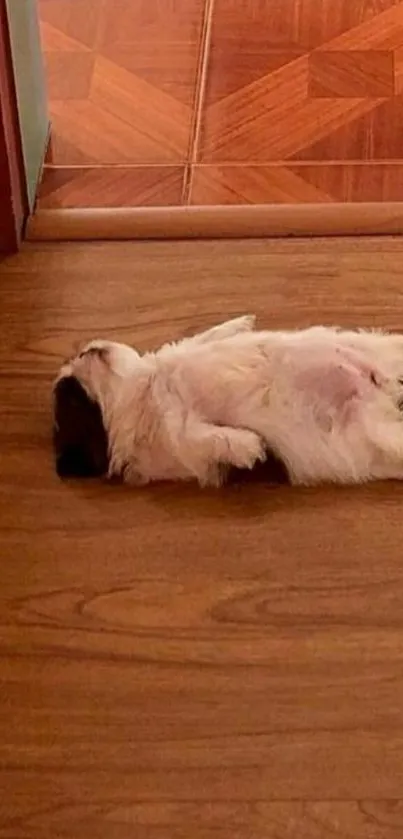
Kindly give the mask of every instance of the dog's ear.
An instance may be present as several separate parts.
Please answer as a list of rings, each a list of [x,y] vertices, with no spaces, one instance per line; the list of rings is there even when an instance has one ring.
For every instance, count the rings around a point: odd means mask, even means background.
[[[66,376],[59,380],[54,389],[54,423],[53,436],[57,473],[61,478],[74,477],[98,477],[104,475],[108,469],[108,440],[102,417],[102,413],[99,404],[91,399],[75,376]]]

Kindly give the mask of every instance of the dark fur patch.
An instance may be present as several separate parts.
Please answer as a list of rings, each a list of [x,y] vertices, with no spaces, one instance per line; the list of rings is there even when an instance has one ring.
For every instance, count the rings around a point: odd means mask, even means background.
[[[99,404],[90,398],[78,380],[72,376],[66,376],[56,384],[54,392],[54,423],[53,436],[57,473],[61,478],[76,477],[100,477],[108,471],[108,441]]]

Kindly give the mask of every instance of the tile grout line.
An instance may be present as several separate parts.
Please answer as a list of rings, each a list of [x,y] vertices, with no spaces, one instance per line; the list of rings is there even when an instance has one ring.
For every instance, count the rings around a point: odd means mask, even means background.
[[[128,170],[161,169],[181,169],[187,164],[183,161],[171,163],[132,163],[128,162],[122,163],[91,163],[91,162],[79,164],[60,163],[56,164],[50,163],[46,163],[44,168],[51,171],[66,170]]]
[[[196,78],[193,116],[190,134],[189,145],[189,154],[187,163],[185,168],[182,198],[182,205],[188,205],[190,201],[193,178],[193,168],[196,161],[201,130],[201,126],[207,81],[214,8],[215,0],[206,0],[204,10],[200,43],[200,48],[199,59]]]
[[[321,167],[360,166],[364,167],[375,166],[384,167],[402,165],[403,158],[379,159],[373,159],[361,160],[357,159],[323,160],[303,160],[291,158],[283,160],[253,161],[230,161],[225,160],[211,163],[198,163],[199,168],[277,168],[290,168],[294,167],[305,168],[313,166]],[[191,165],[191,162],[178,161],[171,163],[107,163],[103,164],[93,163],[72,164],[64,163],[55,164],[46,162],[44,169],[52,171],[69,169],[74,170],[120,170],[167,169],[179,169]]]
[[[95,37],[93,50],[96,58],[100,56],[102,44],[102,36],[104,29],[104,15],[106,11],[107,7],[107,0],[100,0],[99,18],[98,18]]]

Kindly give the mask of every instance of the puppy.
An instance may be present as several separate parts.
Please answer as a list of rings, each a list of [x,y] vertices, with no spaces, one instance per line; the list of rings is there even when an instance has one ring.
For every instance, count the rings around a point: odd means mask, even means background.
[[[322,482],[353,483],[379,479],[403,479],[403,336],[320,327],[296,331],[254,331],[255,319],[246,315],[141,356],[129,346],[102,340],[92,341],[75,357],[62,366],[54,388],[54,442],[59,476],[120,476],[129,484],[143,485],[152,481],[196,479],[201,486],[223,484],[231,468],[249,470],[266,460],[268,451],[282,464],[291,483],[308,485]]]

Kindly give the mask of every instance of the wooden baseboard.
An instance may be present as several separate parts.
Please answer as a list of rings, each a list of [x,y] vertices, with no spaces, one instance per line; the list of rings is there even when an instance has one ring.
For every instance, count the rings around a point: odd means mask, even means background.
[[[152,208],[39,210],[29,221],[27,228],[27,240],[34,241],[163,239],[220,238],[253,238],[299,236],[330,236],[403,234],[403,203],[397,203],[239,206],[174,207]]]

